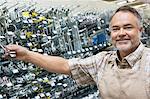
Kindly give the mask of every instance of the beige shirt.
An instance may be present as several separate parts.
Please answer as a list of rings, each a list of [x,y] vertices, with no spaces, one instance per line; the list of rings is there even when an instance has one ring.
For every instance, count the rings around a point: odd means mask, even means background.
[[[71,70],[72,76],[75,80],[78,85],[89,84],[96,84],[98,87],[102,99],[150,99],[150,49],[147,48],[141,43],[137,49],[132,53],[124,58],[123,60],[124,60],[129,64],[131,68],[120,69],[118,65],[119,60],[117,55],[117,51],[101,52],[96,55],[89,57],[85,59],[81,59],[77,58],[69,60],[69,65]]]

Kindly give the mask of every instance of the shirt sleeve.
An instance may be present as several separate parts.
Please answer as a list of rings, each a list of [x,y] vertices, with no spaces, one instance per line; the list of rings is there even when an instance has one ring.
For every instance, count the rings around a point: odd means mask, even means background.
[[[106,54],[106,52],[101,52],[96,55],[94,55],[90,57],[83,59],[78,58],[70,59],[69,59],[68,63],[69,61],[69,66],[71,71],[71,75],[74,80],[75,80],[78,85],[93,84],[95,84],[97,74],[98,70],[102,63],[102,61]]]

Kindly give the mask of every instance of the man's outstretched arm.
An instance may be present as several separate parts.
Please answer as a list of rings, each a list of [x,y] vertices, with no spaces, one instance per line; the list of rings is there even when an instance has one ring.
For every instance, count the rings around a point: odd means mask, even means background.
[[[68,62],[68,60],[61,57],[53,56],[42,55],[42,54],[36,52],[30,51],[24,47],[17,45],[8,45],[7,44],[6,49],[10,51],[15,51],[16,53],[16,59],[19,60],[20,60],[32,63],[40,67],[45,69],[46,70],[50,72],[59,73],[66,74],[70,75],[71,74]],[[4,57],[8,57],[6,54]]]

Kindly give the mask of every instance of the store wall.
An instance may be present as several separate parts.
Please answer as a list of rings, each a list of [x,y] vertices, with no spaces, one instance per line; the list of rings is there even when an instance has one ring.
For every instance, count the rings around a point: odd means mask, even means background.
[[[5,5],[10,6],[11,6],[16,3],[19,2],[19,5],[17,6],[21,6],[26,4],[27,5],[33,4],[33,3],[37,2],[36,7],[38,9],[42,8],[43,9],[49,9],[51,7],[55,7],[62,8],[60,7],[70,8],[73,12],[74,13],[86,11],[92,11],[90,10],[94,11],[105,12],[107,10],[111,10],[117,7],[117,5],[113,2],[107,2],[100,0],[7,0],[8,3]],[[0,4],[4,1],[6,0],[1,0],[0,3]]]

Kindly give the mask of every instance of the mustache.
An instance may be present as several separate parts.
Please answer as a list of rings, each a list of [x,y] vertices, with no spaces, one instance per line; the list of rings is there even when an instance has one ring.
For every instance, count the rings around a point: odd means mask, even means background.
[[[128,38],[118,38],[120,39],[116,39],[116,41],[120,41],[127,40],[131,40]]]

